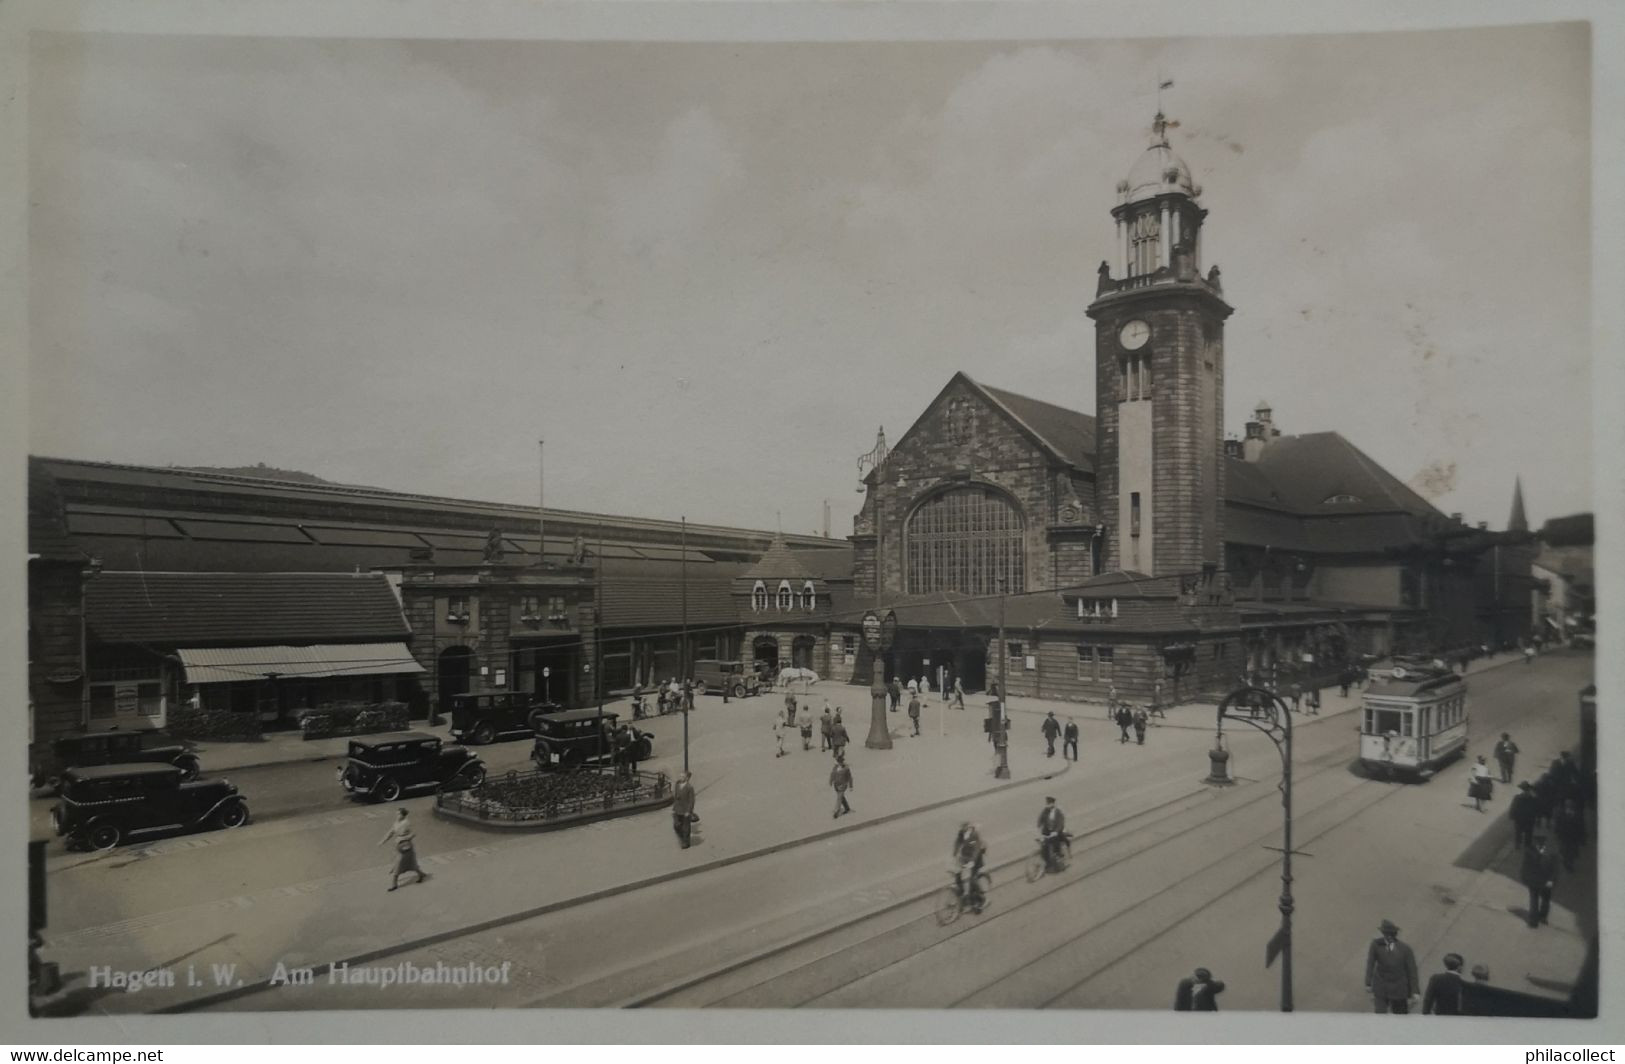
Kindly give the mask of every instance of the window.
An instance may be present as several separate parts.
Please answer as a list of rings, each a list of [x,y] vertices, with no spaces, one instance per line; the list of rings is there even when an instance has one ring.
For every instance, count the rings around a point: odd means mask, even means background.
[[[1149,353],[1142,353],[1126,356],[1120,359],[1120,398],[1124,401],[1148,400],[1153,398],[1151,368]]]
[[[1018,661],[1024,659],[1024,644],[1019,642],[1011,642],[1007,644],[1009,657],[1013,661]]]
[[[520,601],[520,613],[523,618],[533,618],[541,615],[541,596],[523,596]]]
[[[1401,718],[1405,715],[1397,710],[1377,710],[1367,709],[1367,731],[1374,734],[1385,735],[1391,732],[1398,734],[1401,729]],[[1408,722],[1404,725],[1407,730],[1404,734],[1408,734]]]
[[[777,594],[777,608],[786,611],[793,609],[794,596],[789,581],[781,581]]]
[[[94,685],[90,686],[89,703],[89,714],[92,719],[103,719],[112,718],[115,714],[115,689],[112,684],[105,685]]]
[[[933,495],[908,518],[905,528],[905,566],[908,592],[919,594],[953,590],[972,595],[1024,592],[1024,523],[1022,513],[1002,492],[982,487],[958,487]]]
[[[802,608],[809,611],[815,609],[816,598],[815,589],[811,580],[804,583],[801,596],[802,600]]]
[[[1228,654],[1228,643],[1224,641],[1213,643],[1212,656],[1214,661],[1222,661],[1226,659]]]
[[[1336,505],[1347,504],[1358,504],[1363,501],[1358,497],[1354,495],[1346,493],[1339,493],[1328,497],[1322,502],[1325,504],[1332,504]]]
[[[847,634],[841,636],[842,653],[845,664],[850,665],[855,664],[857,643],[855,635]]]
[[[550,616],[563,616],[566,612],[566,599],[562,596],[550,596],[548,600],[548,612]]]
[[[144,717],[156,717],[162,715],[163,707],[162,688],[159,682],[146,682],[137,685],[137,702],[138,714]]]
[[[1093,648],[1086,646],[1079,646],[1077,649],[1076,678],[1081,681],[1093,681],[1095,677]]]
[[[1101,681],[1111,681],[1114,677],[1114,648],[1109,646],[1096,647],[1097,679]]]
[[[447,614],[449,619],[456,620],[467,620],[469,616],[469,601],[467,595],[455,595],[448,598]]]
[[[759,580],[754,583],[752,591],[752,610],[757,612],[766,611],[768,604],[768,594],[763,581]]]
[[[1141,493],[1132,491],[1130,498],[1131,520],[1131,535],[1137,537],[1141,535]]]

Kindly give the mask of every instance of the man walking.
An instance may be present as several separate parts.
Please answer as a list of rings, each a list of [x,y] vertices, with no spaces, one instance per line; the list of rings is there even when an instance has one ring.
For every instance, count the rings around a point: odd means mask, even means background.
[[[1556,837],[1564,871],[1570,873],[1574,871],[1579,851],[1583,845],[1585,832],[1584,816],[1578,802],[1573,799],[1566,800],[1554,815],[1553,833]]]
[[[1519,752],[1518,746],[1511,739],[1509,733],[1502,733],[1493,751],[1500,770],[1501,782],[1509,784],[1512,780],[1516,757]]]
[[[1308,710],[1311,715],[1319,715],[1322,703],[1320,690],[1317,686],[1309,691],[1307,699]]]
[[[920,718],[921,708],[920,697],[917,693],[910,697],[907,712],[911,722],[914,736],[920,736]]]
[[[965,709],[964,698],[965,694],[963,686],[960,678],[956,677],[954,681],[954,705],[957,710],[962,711]]]
[[[691,843],[691,831],[696,801],[696,796],[689,773],[685,772],[679,775],[674,791],[674,799],[672,807],[673,827],[683,849],[689,848]]]
[[[793,692],[787,691],[785,698],[785,717],[787,722],[793,724],[796,717],[797,709],[797,701]]]
[[[1424,1015],[1460,1015],[1462,1011],[1463,981],[1460,970],[1464,962],[1460,954],[1448,953],[1443,957],[1444,972],[1431,976],[1423,996],[1422,1010]]]
[[[831,712],[827,701],[820,719],[821,741],[821,752],[832,748],[833,723]]]
[[[1060,724],[1056,719],[1053,711],[1050,711],[1041,725],[1041,731],[1047,743],[1047,756],[1053,758],[1056,739],[1060,736],[1061,730]]]
[[[393,841],[396,849],[396,859],[392,872],[388,891],[397,890],[399,877],[408,871],[415,874],[419,883],[426,881],[430,877],[421,870],[415,855],[415,835],[408,818],[408,811],[404,807],[399,809],[397,819],[388,829],[378,845]]]
[[[1137,745],[1144,745],[1145,737],[1149,721],[1145,708],[1141,707],[1134,712],[1132,720],[1136,738]]]
[[[901,700],[901,688],[896,678],[894,676],[887,684],[887,690],[890,704],[889,708],[891,712],[897,712],[899,708]]]
[[[836,794],[836,803],[832,819],[852,811],[846,797],[846,792],[853,787],[853,776],[841,753],[837,752],[835,762],[829,778],[830,783]]]
[[[1116,711],[1115,720],[1120,729],[1120,744],[1125,744],[1130,741],[1129,730],[1133,722],[1132,714],[1126,706],[1119,706]]]
[[[1299,712],[1303,695],[1303,688],[1298,683],[1293,683],[1290,687],[1289,692],[1292,704],[1292,709],[1294,713]]]
[[[1065,759],[1069,750],[1071,758],[1075,763],[1078,759],[1079,727],[1074,718],[1070,716],[1064,730],[1063,759]]]
[[[1520,881],[1528,888],[1529,898],[1528,926],[1532,928],[1549,921],[1550,902],[1558,871],[1558,856],[1548,850],[1546,836],[1535,836],[1532,848],[1525,849],[1520,872]]]
[[[802,704],[798,709],[796,721],[803,745],[804,752],[811,749],[812,721],[810,709],[806,704]]]
[[[1399,928],[1386,918],[1380,925],[1381,936],[1372,941],[1368,950],[1365,979],[1366,989],[1373,995],[1374,1011],[1379,1014],[1407,1014],[1411,1000],[1418,996],[1418,975],[1414,953],[1408,944],[1398,941]]]
[[[1192,976],[1181,979],[1177,985],[1174,1011],[1217,1011],[1216,996],[1224,990],[1225,984],[1212,978],[1211,972],[1207,968],[1197,967]]]
[[[1531,785],[1527,781],[1519,782],[1519,793],[1512,799],[1509,809],[1509,818],[1513,821],[1515,829],[1514,846],[1517,851],[1523,849],[1525,843],[1532,844],[1535,825],[1539,815],[1539,807]]]
[[[831,729],[831,747],[838,762],[844,757],[844,750],[849,741],[848,733],[838,711],[837,712]]]

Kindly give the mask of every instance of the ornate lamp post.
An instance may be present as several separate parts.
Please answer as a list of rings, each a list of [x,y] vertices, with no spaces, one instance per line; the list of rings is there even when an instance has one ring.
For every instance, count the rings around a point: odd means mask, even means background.
[[[876,446],[857,460],[861,483],[871,470],[874,476],[874,505],[872,511],[875,533],[874,575],[875,583],[875,609],[865,614],[862,623],[865,642],[871,652],[871,725],[864,745],[870,749],[892,749],[887,720],[887,694],[883,654],[890,649],[895,638],[896,619],[894,612],[888,611],[882,616],[885,556],[883,551],[884,517],[882,509],[883,467],[889,452],[882,427],[877,434]]]
[[[1272,690],[1246,684],[1227,695],[1218,706],[1216,748],[1211,754],[1212,772],[1207,783],[1229,783],[1224,767],[1229,755],[1223,748],[1223,726],[1227,719],[1251,726],[1266,735],[1276,747],[1282,762],[1281,794],[1283,810],[1282,882],[1278,906],[1281,915],[1281,925],[1266,947],[1266,967],[1278,956],[1282,959],[1280,1011],[1293,1012],[1291,927],[1293,911],[1291,859],[1294,853],[1292,841],[1292,723],[1288,705]],[[1233,714],[1232,707],[1246,709],[1246,716]]]

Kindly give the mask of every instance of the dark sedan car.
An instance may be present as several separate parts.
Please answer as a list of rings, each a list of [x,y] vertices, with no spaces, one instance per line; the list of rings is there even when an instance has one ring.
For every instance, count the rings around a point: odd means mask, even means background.
[[[235,786],[223,779],[185,781],[179,767],[160,764],[116,764],[69,769],[63,774],[60,799],[52,811],[53,828],[73,848],[111,849],[121,842],[160,834],[209,827],[236,828],[249,820],[248,803]]]
[[[515,736],[532,737],[536,732],[535,722],[540,716],[561,710],[562,706],[525,693],[456,694],[451,700],[451,736],[459,741],[480,745]]]
[[[33,774],[33,785],[56,789],[65,769],[103,765],[151,763],[172,765],[180,769],[184,780],[196,779],[201,771],[199,760],[187,747],[161,731],[124,731],[111,730],[64,737],[52,743],[53,764],[37,766]]]
[[[461,746],[443,744],[439,737],[425,733],[409,732],[350,740],[347,764],[338,770],[338,777],[347,791],[381,801],[393,801],[409,790],[429,788],[450,790],[476,788],[485,780],[486,770],[480,758]]]
[[[589,709],[543,714],[537,721],[537,737],[533,746],[532,759],[540,770],[560,769],[568,771],[589,764],[613,763],[618,755],[640,763],[652,756],[652,735],[631,728],[627,738],[631,741],[626,745],[616,742],[618,715]]]

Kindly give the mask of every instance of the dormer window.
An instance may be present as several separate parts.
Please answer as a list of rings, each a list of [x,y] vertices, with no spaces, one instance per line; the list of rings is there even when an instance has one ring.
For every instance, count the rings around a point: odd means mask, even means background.
[[[777,593],[777,608],[782,611],[791,611],[794,606],[794,594],[788,580],[780,582]]]
[[[768,595],[764,581],[759,580],[754,583],[752,594],[752,610],[756,612],[765,611],[768,607]]]
[[[1362,502],[1360,498],[1354,495],[1346,493],[1339,493],[1326,498],[1323,503],[1329,505],[1335,505],[1358,504]]]
[[[816,599],[816,595],[814,585],[810,580],[804,583],[801,595],[802,601],[802,608],[809,611],[815,609]]]

